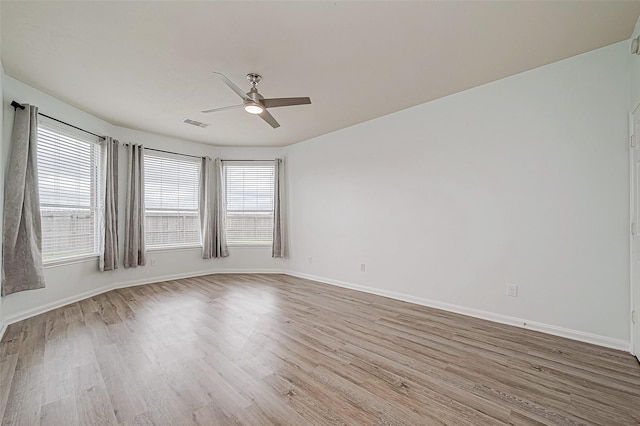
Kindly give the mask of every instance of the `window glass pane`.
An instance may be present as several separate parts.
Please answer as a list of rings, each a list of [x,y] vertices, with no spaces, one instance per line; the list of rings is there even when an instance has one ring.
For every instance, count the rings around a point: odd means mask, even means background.
[[[100,228],[102,209],[102,197],[100,193],[100,150],[99,139],[88,134],[72,131],[65,126],[41,118],[38,129],[38,177],[42,225],[42,246],[44,262],[87,255],[97,255],[99,250]]]
[[[257,163],[253,164],[228,162],[224,164],[227,208],[227,242],[232,245],[271,244],[273,229],[274,168],[272,164]]]
[[[200,245],[200,227],[198,210],[199,196],[199,182],[200,166],[198,160],[190,160],[154,154],[145,154],[145,207],[146,211],[145,234],[145,240],[147,247],[151,248],[189,246]]]

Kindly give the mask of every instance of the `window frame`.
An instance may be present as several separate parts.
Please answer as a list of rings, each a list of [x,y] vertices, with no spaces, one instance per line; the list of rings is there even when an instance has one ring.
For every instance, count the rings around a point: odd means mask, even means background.
[[[145,187],[145,246],[147,251],[164,251],[187,250],[191,249],[202,248],[202,236],[201,232],[199,204],[201,177],[201,162],[200,158],[193,158],[175,153],[162,152],[149,149],[144,151]],[[147,193],[146,189],[147,181],[147,157],[165,158],[175,161],[196,164],[198,173],[196,180],[196,206],[195,210],[187,209],[170,210],[166,209],[149,209],[147,205]],[[149,231],[147,216],[149,211],[156,212],[168,211],[177,212],[195,212],[198,235],[198,243],[192,242],[183,244],[161,245],[150,245],[147,241],[147,234]]]
[[[101,249],[104,208],[104,194],[103,139],[75,129],[63,123],[38,115],[38,186],[43,248],[42,255],[42,263],[45,268],[69,264],[85,262],[99,258]],[[93,163],[89,167],[91,184],[89,196],[90,204],[87,210],[91,211],[93,234],[93,251],[89,253],[84,253],[68,256],[57,257],[45,259],[44,255],[45,233],[44,218],[46,209],[65,208],[74,208],[72,204],[52,203],[43,203],[42,199],[41,180],[44,174],[41,167],[42,147],[45,141],[41,137],[44,132],[52,133],[57,138],[65,138],[89,145],[97,151],[89,156]],[[86,209],[85,206],[77,205],[76,210]]]
[[[228,227],[225,230],[227,244],[229,247],[254,248],[268,248],[272,247],[273,241],[273,232],[271,232],[270,239],[263,242],[256,242],[246,243],[235,241],[229,239],[229,211],[228,207],[229,203],[229,195],[227,173],[227,166],[246,167],[262,167],[269,166],[275,173],[275,165],[274,160],[235,160],[233,161],[227,160],[222,161],[225,197],[225,219]],[[271,220],[273,221],[274,212],[273,199],[273,193],[272,191],[271,201],[272,205],[270,210]],[[273,231],[273,224],[271,230]],[[274,187],[271,188],[275,191]]]

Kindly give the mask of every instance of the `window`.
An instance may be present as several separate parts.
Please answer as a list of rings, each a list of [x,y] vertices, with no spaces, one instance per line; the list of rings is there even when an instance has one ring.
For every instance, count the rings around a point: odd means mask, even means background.
[[[175,158],[175,156],[145,153],[144,158],[145,200],[145,243],[148,248],[162,248],[192,246],[201,245],[200,236],[200,227],[198,207],[199,203],[199,186],[200,162],[196,159]]]
[[[233,245],[264,245],[272,243],[273,231],[274,166],[271,162],[226,162],[224,165],[227,211],[226,235],[228,244]]]
[[[40,117],[38,128],[38,178],[42,225],[42,250],[44,263],[69,258],[90,256],[99,254],[100,229],[103,198],[100,194],[100,163],[101,152],[99,138]]]

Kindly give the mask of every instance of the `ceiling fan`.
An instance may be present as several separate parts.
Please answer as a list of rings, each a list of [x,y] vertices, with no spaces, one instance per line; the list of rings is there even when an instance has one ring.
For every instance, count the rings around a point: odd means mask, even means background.
[[[212,109],[201,111],[203,113],[207,113],[223,111],[243,107],[249,113],[258,115],[275,129],[281,125],[275,119],[267,110],[267,108],[311,104],[310,97],[280,98],[276,98],[266,99],[258,93],[256,86],[262,79],[261,75],[254,73],[250,73],[246,76],[251,85],[249,92],[244,93],[242,90],[223,74],[218,72],[212,72],[219,78],[232,90],[243,99],[243,104]]]

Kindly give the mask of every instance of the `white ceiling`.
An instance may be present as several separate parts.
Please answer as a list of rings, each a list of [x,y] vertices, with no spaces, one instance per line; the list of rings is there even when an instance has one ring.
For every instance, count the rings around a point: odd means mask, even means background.
[[[239,146],[282,146],[291,144],[629,38],[640,11],[640,1],[437,2],[185,2],[55,2],[1,1],[2,61],[7,74],[114,124],[216,145]],[[238,104],[239,98],[210,72],[223,72],[244,90],[250,88],[244,76],[249,72],[259,72],[264,78],[258,89],[266,97],[310,96],[313,105],[270,109],[282,126],[274,130],[260,119],[240,109],[203,115],[200,110]],[[186,117],[212,124],[203,130],[180,122]]]

